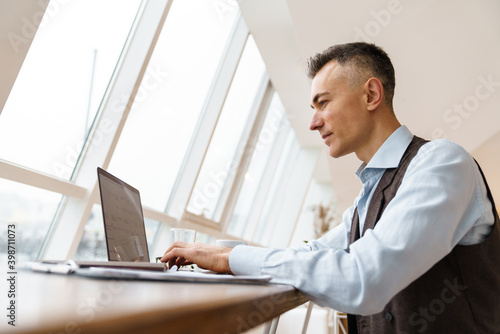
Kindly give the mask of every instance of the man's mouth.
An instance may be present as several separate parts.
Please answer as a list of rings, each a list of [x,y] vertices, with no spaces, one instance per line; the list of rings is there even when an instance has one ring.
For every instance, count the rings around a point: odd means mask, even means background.
[[[333,133],[328,133],[323,135],[322,134],[322,139],[325,140]]]

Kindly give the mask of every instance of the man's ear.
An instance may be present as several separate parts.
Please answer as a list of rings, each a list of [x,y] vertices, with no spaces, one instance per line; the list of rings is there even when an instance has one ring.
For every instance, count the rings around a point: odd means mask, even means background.
[[[380,80],[374,77],[372,77],[366,81],[365,86],[366,97],[367,109],[371,111],[375,110],[382,103],[384,96],[383,86]]]

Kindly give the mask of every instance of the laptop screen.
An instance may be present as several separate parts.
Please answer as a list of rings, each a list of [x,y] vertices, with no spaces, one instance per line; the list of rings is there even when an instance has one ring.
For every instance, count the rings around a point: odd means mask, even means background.
[[[131,186],[102,169],[98,167],[98,177],[101,201],[108,256],[108,261],[150,262],[149,256],[142,208],[139,191]]]

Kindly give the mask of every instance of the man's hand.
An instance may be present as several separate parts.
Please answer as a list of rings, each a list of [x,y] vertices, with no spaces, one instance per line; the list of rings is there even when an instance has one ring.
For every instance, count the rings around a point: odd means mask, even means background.
[[[179,267],[183,265],[196,264],[201,268],[222,273],[230,273],[229,260],[229,255],[231,248],[216,246],[200,243],[194,243],[174,242],[167,250],[161,260],[161,262],[168,262],[169,268],[176,264]]]

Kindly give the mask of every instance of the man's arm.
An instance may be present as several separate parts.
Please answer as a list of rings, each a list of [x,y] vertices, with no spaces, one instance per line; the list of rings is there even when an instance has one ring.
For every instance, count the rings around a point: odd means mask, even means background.
[[[160,262],[167,262],[169,267],[187,265],[195,263],[201,268],[223,273],[231,272],[229,261],[229,255],[233,248],[219,247],[213,246],[201,243],[188,244],[188,243],[177,242],[168,248]],[[311,241],[306,245],[294,249],[297,251],[315,251],[327,248],[329,249],[334,248],[343,249],[347,248],[347,243],[350,235],[346,232],[349,228],[352,217],[353,208],[349,208],[343,215],[343,223],[336,227],[330,231],[320,239]],[[267,248],[249,247],[244,255],[247,260],[236,261],[235,267],[245,266],[249,264],[248,258],[251,258],[252,249],[258,252],[268,252]],[[245,272],[248,274],[260,274],[260,267],[253,272]]]

